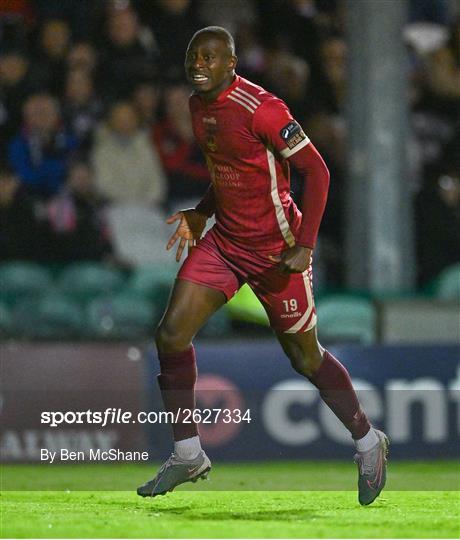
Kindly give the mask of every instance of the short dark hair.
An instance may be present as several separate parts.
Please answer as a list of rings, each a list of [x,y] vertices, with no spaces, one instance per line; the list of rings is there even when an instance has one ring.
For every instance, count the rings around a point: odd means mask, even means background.
[[[234,39],[230,32],[224,28],[219,26],[208,26],[197,31],[190,40],[190,44],[197,36],[204,34],[210,34],[226,43],[230,50],[232,55],[235,55],[235,44]]]

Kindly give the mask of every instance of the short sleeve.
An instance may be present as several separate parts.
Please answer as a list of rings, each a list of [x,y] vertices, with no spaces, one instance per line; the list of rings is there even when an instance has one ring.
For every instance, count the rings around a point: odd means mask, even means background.
[[[304,132],[301,126],[294,119],[285,103],[277,97],[266,101],[258,108],[255,114],[253,124],[253,132],[262,139],[264,143],[274,148],[286,159],[293,155],[298,151],[310,143],[310,140]]]

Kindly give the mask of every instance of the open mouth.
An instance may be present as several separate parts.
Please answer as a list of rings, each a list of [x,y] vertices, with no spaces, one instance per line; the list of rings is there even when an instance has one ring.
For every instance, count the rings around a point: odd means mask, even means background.
[[[194,84],[203,84],[209,81],[209,77],[206,76],[201,74],[193,74],[192,76],[191,74],[191,79]]]

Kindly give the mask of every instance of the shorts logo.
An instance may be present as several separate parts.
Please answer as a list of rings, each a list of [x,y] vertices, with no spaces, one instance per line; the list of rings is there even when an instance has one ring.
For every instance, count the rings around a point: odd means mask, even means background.
[[[281,137],[288,147],[290,149],[294,148],[298,144],[307,138],[301,127],[296,121],[292,121],[280,130],[280,135]]]
[[[302,313],[298,311],[297,311],[293,313],[284,313],[280,315],[280,318],[286,319],[287,318],[297,318],[302,316]]]

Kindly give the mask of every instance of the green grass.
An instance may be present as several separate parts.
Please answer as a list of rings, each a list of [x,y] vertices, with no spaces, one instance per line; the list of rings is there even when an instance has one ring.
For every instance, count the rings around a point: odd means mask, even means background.
[[[108,538],[242,538],[392,538],[456,538],[460,536],[459,507],[459,462],[423,463],[392,463],[389,474],[388,488],[374,504],[368,507],[359,507],[354,489],[356,481],[354,468],[350,464],[332,463],[294,462],[232,465],[217,465],[209,481],[181,486],[173,493],[153,499],[141,499],[131,490],[151,476],[154,469],[151,465],[101,465],[63,466],[11,465],[2,467],[1,536],[12,538]],[[130,491],[107,491],[112,486]],[[330,487],[332,478],[334,491],[324,491],[325,487]]]

